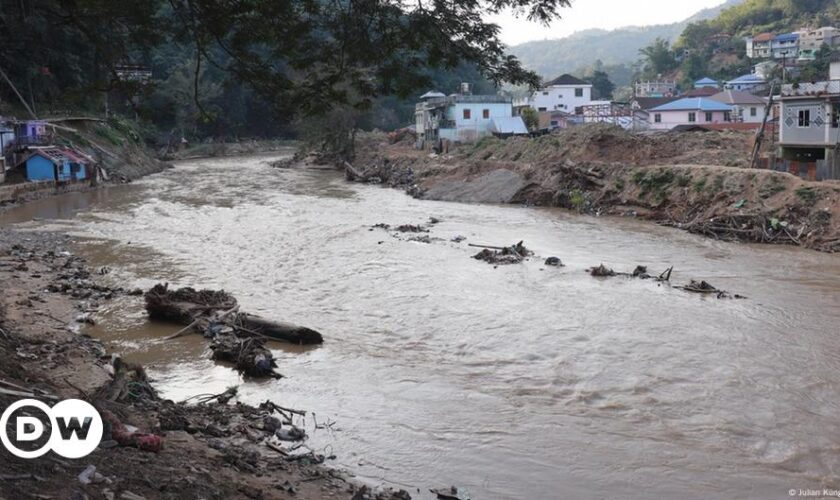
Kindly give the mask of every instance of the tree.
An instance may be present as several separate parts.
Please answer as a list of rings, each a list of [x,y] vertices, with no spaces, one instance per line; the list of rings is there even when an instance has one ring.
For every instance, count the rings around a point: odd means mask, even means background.
[[[676,61],[673,53],[667,40],[658,38],[649,45],[639,50],[640,55],[642,56],[643,72],[646,77],[653,78],[670,71],[676,68]]]
[[[558,17],[561,9],[570,5],[570,0],[494,0],[472,1],[443,0],[408,2],[401,0],[289,0],[139,0],[128,2],[97,0],[25,0],[5,3],[0,11],[0,37],[4,48],[0,56],[0,66],[24,81],[28,73],[49,63],[76,65],[63,76],[80,80],[73,86],[103,89],[113,82],[114,68],[122,62],[146,58],[162,44],[176,41],[193,51],[195,76],[206,66],[222,69],[233,81],[252,87],[286,116],[295,113],[310,114],[324,112],[341,103],[364,109],[380,96],[392,94],[403,97],[428,83],[430,70],[455,68],[462,63],[473,64],[491,81],[539,85],[539,75],[525,69],[515,57],[508,56],[499,36],[500,27],[485,20],[486,16],[509,9],[533,21],[546,23]]]
[[[590,78],[589,80],[593,87],[594,99],[612,99],[615,86],[610,80],[608,74],[605,72],[597,69]]]
[[[800,80],[805,81],[827,80],[831,61],[834,51],[828,44],[823,44],[815,54],[815,59],[802,67],[800,75]]]
[[[539,116],[536,110],[531,107],[525,107],[520,111],[520,115],[528,130],[531,131],[537,130],[539,126]]]
[[[684,60],[681,66],[684,81],[683,84],[687,86],[705,76],[707,72],[706,60],[697,53],[692,51]]]

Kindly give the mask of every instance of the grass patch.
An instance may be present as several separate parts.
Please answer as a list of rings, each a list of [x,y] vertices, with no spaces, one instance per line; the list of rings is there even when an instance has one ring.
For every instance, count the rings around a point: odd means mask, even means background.
[[[686,187],[690,184],[692,179],[691,176],[685,174],[681,174],[677,176],[676,181],[677,185],[681,187]]]
[[[816,203],[817,197],[817,193],[812,187],[806,186],[801,186],[796,189],[795,193],[800,200],[804,203],[808,205],[812,205]]]
[[[667,187],[673,183],[675,179],[675,175],[672,170],[661,168],[655,171],[647,171],[649,172],[639,171],[635,172],[633,176],[633,181],[641,188],[640,193],[643,197],[654,192],[659,199],[664,199]]]
[[[614,185],[615,189],[618,191],[623,191],[623,190],[625,186],[625,182],[623,178],[619,178],[615,180]]]
[[[574,189],[569,193],[569,197],[570,203],[574,209],[579,210],[577,211],[582,211],[585,203],[585,198],[582,192],[578,189]]]
[[[707,177],[703,177],[695,182],[693,186],[694,191],[698,193],[703,192],[705,189],[707,181]]]

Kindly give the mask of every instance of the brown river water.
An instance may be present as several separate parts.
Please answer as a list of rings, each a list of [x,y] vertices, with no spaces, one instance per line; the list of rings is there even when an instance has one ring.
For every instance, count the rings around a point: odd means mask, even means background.
[[[419,498],[428,498],[428,488],[454,484],[470,490],[473,499],[739,499],[790,498],[789,491],[839,486],[840,478],[840,257],[792,248],[722,243],[635,220],[578,216],[557,210],[420,201],[392,189],[348,183],[333,170],[272,170],[263,156],[181,162],[176,169],[127,185],[40,201],[0,214],[0,224],[67,231],[93,265],[113,268],[106,277],[127,286],[147,287],[157,282],[226,289],[237,297],[245,310],[311,327],[323,332],[327,343],[314,349],[271,344],[285,379],[266,381],[243,380],[237,373],[208,359],[205,341],[196,335],[165,342],[160,339],[180,327],[147,323],[138,297],[125,297],[107,305],[91,333],[128,358],[146,364],[164,396],[178,400],[239,384],[241,399],[254,403],[269,398],[280,404],[313,411],[318,422],[335,422],[330,430],[310,428],[310,445],[338,456],[331,463],[373,483],[405,488]],[[628,278],[592,279],[584,269],[602,262],[620,271],[645,263],[654,273],[674,264],[673,283],[699,278],[749,299],[719,300]],[[449,240],[459,234],[471,242],[505,245],[521,240],[541,258],[499,269],[470,258],[476,250]],[[369,225],[423,223],[432,215],[442,220],[429,234],[442,239],[429,244],[405,241]],[[546,268],[541,261],[552,254],[563,258],[566,268]]]

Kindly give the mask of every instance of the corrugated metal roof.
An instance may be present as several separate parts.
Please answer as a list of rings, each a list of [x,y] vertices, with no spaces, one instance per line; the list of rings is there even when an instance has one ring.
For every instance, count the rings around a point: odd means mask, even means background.
[[[785,34],[782,34],[778,35],[773,38],[773,41],[782,42],[794,41],[798,39],[799,35],[795,33],[789,33]]]
[[[706,98],[684,98],[656,107],[650,110],[655,112],[662,111],[680,111],[684,110],[717,111],[731,111],[732,107],[728,105]]]
[[[746,92],[734,90],[725,90],[710,97],[710,99],[723,103],[732,105],[737,104],[758,104],[765,105],[766,101],[762,98]]]
[[[718,82],[715,80],[708,77],[705,77],[701,79],[694,82],[696,86],[698,84],[702,85],[707,85],[711,84],[716,85]]]
[[[498,117],[491,120],[490,128],[494,133],[505,134],[528,134],[527,128],[521,116],[516,116],[514,117]]]
[[[757,75],[753,74],[746,74],[726,82],[729,83],[765,83],[765,80]]]

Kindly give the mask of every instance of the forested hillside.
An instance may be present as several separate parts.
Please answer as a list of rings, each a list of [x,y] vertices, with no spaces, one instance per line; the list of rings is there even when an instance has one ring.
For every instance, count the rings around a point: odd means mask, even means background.
[[[330,4],[316,0],[228,2],[223,0],[138,0],[131,2],[21,0],[1,4],[0,16],[0,115],[22,118],[67,113],[103,116],[107,111],[139,120],[150,137],[183,136],[189,139],[290,136],[298,132],[301,120],[326,119],[336,128],[332,115],[343,112],[342,123],[387,128],[404,125],[413,118],[413,102],[428,87],[451,93],[460,81],[472,82],[477,91],[491,91],[502,81],[533,85],[540,77],[506,55],[497,32],[482,17],[485,7],[472,3],[448,2],[416,8],[395,0],[358,4]],[[493,8],[515,7],[534,20],[550,20],[569,4],[569,0],[499,0]],[[127,67],[138,69],[142,77],[126,77]]]
[[[720,6],[703,10],[681,22],[664,25],[622,28],[610,31],[595,29],[583,30],[562,39],[534,41],[510,47],[509,52],[521,60],[525,66],[548,78],[567,72],[583,74],[598,60],[603,64],[602,69],[608,73],[612,81],[618,85],[629,85],[633,71],[631,67],[639,58],[639,50],[648,45],[658,38],[672,42],[676,40],[687,26],[692,22],[716,17],[723,9],[740,3],[744,0],[729,0]]]

